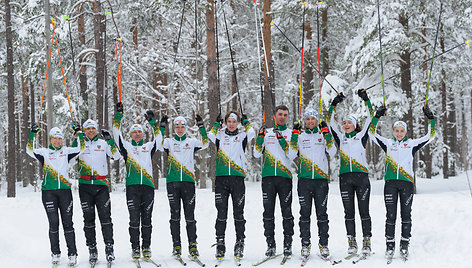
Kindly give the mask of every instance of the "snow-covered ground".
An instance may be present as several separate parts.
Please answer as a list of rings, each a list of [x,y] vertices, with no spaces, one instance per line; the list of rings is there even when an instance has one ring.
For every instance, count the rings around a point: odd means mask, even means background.
[[[410,259],[406,264],[399,261],[397,252],[394,261],[389,267],[449,267],[460,268],[471,267],[470,256],[472,252],[472,199],[470,195],[466,176],[465,174],[447,180],[440,178],[428,179],[419,179],[417,183],[418,194],[414,196],[413,211],[413,226],[410,251]],[[50,255],[47,218],[41,203],[40,193],[28,188],[17,188],[17,198],[6,198],[4,186],[0,193],[0,267],[50,267]],[[266,247],[262,223],[262,197],[260,183],[248,182],[245,215],[247,222],[245,258],[242,263],[244,267],[249,267],[263,257]],[[169,207],[164,186],[154,194],[156,199],[153,215],[153,238],[152,243],[153,259],[166,267],[181,267],[171,256],[172,245],[169,227]],[[214,205],[214,194],[208,189],[198,189],[196,213],[199,248],[201,259],[209,267],[214,267],[214,250],[211,246],[214,242],[214,223],[216,216]],[[384,256],[385,245],[384,232],[385,211],[383,199],[383,181],[372,181],[371,212],[373,223],[372,247],[375,254],[355,267],[386,267]],[[130,247],[128,231],[128,216],[124,191],[116,191],[111,194],[114,231],[116,260],[113,267],[135,267],[130,260]],[[330,238],[329,245],[332,255],[337,259],[346,255],[347,245],[345,233],[342,204],[338,184],[334,181],[330,186],[328,209],[330,224]],[[83,232],[82,214],[79,203],[78,193],[74,191],[74,220],[79,257],[78,267],[88,267],[88,253]],[[293,248],[294,256],[286,263],[286,267],[300,267],[300,244],[298,228],[299,208],[297,194],[293,200],[293,212],[295,219],[295,232]],[[235,267],[231,256],[234,243],[234,230],[231,209],[229,215],[227,235],[227,259],[221,267]],[[278,251],[281,252],[282,242],[281,216],[279,210],[276,215],[276,230]],[[100,228],[97,221],[97,231],[100,260],[98,267],[105,267],[103,243]],[[329,266],[312,253],[312,258],[306,266]],[[66,267],[66,249],[61,229],[62,267]],[[317,233],[316,222],[312,221],[312,244],[317,245]],[[187,254],[186,235],[183,221],[182,223],[182,237],[185,260]],[[279,261],[273,260],[260,267],[280,267]],[[339,267],[353,266],[352,262],[342,262]],[[357,225],[358,241],[362,239],[359,225]],[[397,241],[400,233],[398,218],[397,223]],[[197,267],[196,263],[188,263],[187,267]],[[153,267],[152,264],[143,263],[142,267]],[[294,192],[297,185],[294,180]]]

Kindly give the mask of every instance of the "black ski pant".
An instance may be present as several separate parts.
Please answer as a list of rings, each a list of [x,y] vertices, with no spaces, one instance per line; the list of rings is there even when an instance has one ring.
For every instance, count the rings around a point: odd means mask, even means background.
[[[152,225],[151,221],[154,201],[154,188],[146,185],[130,185],[126,187],[126,195],[130,221],[129,224],[129,232],[132,249],[140,249],[140,241],[139,237],[140,233],[140,228],[141,226],[142,248],[150,248],[151,241]]]
[[[276,200],[278,194],[283,220],[283,224],[284,244],[291,246],[292,238],[294,231],[294,220],[291,207],[292,201],[292,180],[289,178],[277,176],[270,176],[262,178],[263,205],[264,209],[263,215],[264,229],[264,234],[268,243],[276,245],[274,237],[275,233],[275,225],[274,216]]]
[[[302,245],[311,245],[311,236],[310,227],[312,208],[313,200],[315,208],[318,228],[319,244],[324,246],[328,246],[328,236],[329,224],[327,212],[327,205],[329,188],[327,179],[309,179],[299,178],[298,183],[298,192],[300,207],[300,219],[299,224],[300,230],[300,234]]]
[[[60,189],[56,190],[42,190],[42,199],[43,205],[46,211],[49,223],[49,235],[51,250],[52,254],[61,254],[59,243],[59,212],[60,214],[69,256],[73,255],[77,255],[77,251],[72,218],[73,214],[73,206],[72,193],[70,189]]]
[[[369,208],[370,192],[371,188],[369,179],[367,173],[357,172],[348,172],[340,175],[340,190],[344,208],[346,230],[348,236],[356,236],[355,219],[355,205],[354,196],[357,196],[358,207],[361,220],[363,236],[366,237],[371,237],[371,218],[369,212]]]
[[[238,176],[217,176],[215,180],[215,205],[217,209],[217,217],[215,225],[216,233],[216,238],[224,238],[227,224],[228,204],[229,195],[231,195],[233,207],[233,215],[237,241],[243,241],[245,238],[245,225],[246,221],[244,217],[245,195],[245,188],[244,177]]]
[[[402,241],[408,241],[411,236],[411,210],[413,199],[414,191],[414,187],[413,183],[407,181],[399,180],[386,180],[384,188],[384,197],[386,209],[386,216],[385,235],[387,240],[394,240],[395,236],[395,224],[397,216],[397,207],[398,199],[400,199],[400,211],[402,227],[401,230]]]
[[[197,237],[196,230],[196,222],[194,214],[195,208],[196,199],[195,190],[195,183],[191,182],[181,181],[183,182],[171,182],[167,183],[167,194],[169,202],[171,216],[170,221],[170,228],[173,242],[174,246],[178,245],[179,246],[181,245],[180,230],[181,208],[181,204],[182,202],[186,224],[187,237],[189,243],[196,242]]]
[[[95,214],[95,207],[101,224],[101,228],[105,245],[114,245],[113,236],[113,226],[111,218],[111,203],[108,186],[104,185],[79,184],[79,194],[84,220],[84,231],[86,239],[86,245],[89,247],[96,247]]]

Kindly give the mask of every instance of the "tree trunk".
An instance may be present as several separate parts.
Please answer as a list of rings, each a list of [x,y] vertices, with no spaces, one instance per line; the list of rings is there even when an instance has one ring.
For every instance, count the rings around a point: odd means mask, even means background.
[[[53,118],[53,98],[54,93],[53,82],[53,71],[50,70],[47,81],[47,88],[46,86],[47,94],[46,99],[47,115],[46,119],[47,123],[47,128],[44,128],[48,131],[52,128],[54,123]],[[45,18],[45,27],[46,49],[46,63],[49,54],[50,46],[51,35],[50,30],[50,0],[44,0]]]
[[[29,90],[28,85],[24,77],[24,71],[22,68],[21,73],[22,97],[22,128],[21,126],[22,131],[21,140],[20,144],[23,145],[19,148],[22,148],[26,145],[30,129],[29,128],[29,122],[31,122],[29,116],[30,116],[29,105],[30,107],[28,94]],[[23,181],[23,187],[28,186],[31,182],[32,175],[33,173],[31,163],[31,158],[26,154],[25,150],[21,150],[17,153],[22,154],[23,159],[22,164],[21,172],[22,171],[21,177]]]
[[[208,102],[210,118],[216,118],[219,113],[219,102],[218,95],[219,93],[217,77],[216,51],[215,34],[215,21],[214,17],[215,7],[213,0],[207,0],[208,4],[206,6],[206,46],[207,64],[208,88]],[[213,174],[215,174],[216,162],[216,149],[214,146],[210,146],[209,151],[211,157],[210,162],[210,168],[209,173],[212,177],[212,181],[213,183],[212,188],[213,192],[215,188]]]
[[[265,46],[266,54],[264,55],[266,60],[269,67],[269,70],[266,69],[266,64],[263,65],[265,81],[264,79],[264,105],[266,113],[266,126],[270,126],[274,125],[273,111],[275,111],[276,99],[275,94],[274,73],[272,60],[271,55],[271,0],[263,0],[263,38]],[[266,77],[268,72],[270,77]],[[270,92],[272,87],[273,94]],[[269,88],[269,82],[271,83]]]
[[[303,66],[304,66],[303,75],[303,93],[302,97],[303,97],[302,103],[301,118],[303,118],[303,112],[304,114],[303,108],[308,106],[310,102],[314,96],[315,88],[318,89],[318,79],[315,79],[315,72],[318,78],[318,74],[308,62],[309,58],[313,58],[312,55],[317,55],[317,43],[316,45],[312,45],[310,50],[303,53],[305,58]],[[309,44],[313,42],[312,39],[312,28],[309,20],[307,19],[305,22],[306,39],[305,44]],[[318,61],[318,56],[314,57],[316,64]]]
[[[79,59],[79,73],[80,95],[80,101],[79,105],[82,105],[81,109],[82,113],[78,118],[90,118],[87,89],[87,80],[86,65],[82,63],[86,62],[83,55]],[[85,15],[82,13],[78,18],[78,36],[81,47],[84,50],[86,41],[85,36]],[[81,10],[82,5],[79,5],[77,12],[81,13]]]
[[[94,31],[95,47],[98,51],[95,56],[96,60],[96,119],[99,123],[103,123],[103,113],[104,83],[104,66],[103,43],[103,34],[102,32],[103,28],[102,24],[103,22],[103,18],[100,1],[97,0],[93,2],[94,22]]]
[[[325,8],[321,11],[321,42],[320,47],[322,47],[321,54],[321,70],[322,77],[325,77],[329,72],[330,67],[329,58],[329,46],[327,45],[328,39],[328,12],[329,4],[327,3]]]
[[[15,98],[14,77],[13,54],[13,48],[12,44],[13,38],[12,32],[10,0],[5,0],[5,13],[6,35],[7,63],[7,73],[8,95],[8,144],[7,167],[7,197],[16,197],[16,191],[15,160],[16,156],[15,131]]]
[[[443,151],[443,175],[446,180],[449,176],[450,172],[450,168],[449,164],[451,155],[450,153],[450,149],[449,135],[450,137],[448,126],[448,100],[447,98],[448,94],[446,86],[446,71],[442,68],[441,70],[440,83],[442,103],[442,119],[443,141],[444,146]],[[443,26],[441,22],[440,30],[441,34],[440,39],[440,46],[443,51],[444,48],[444,43]]]

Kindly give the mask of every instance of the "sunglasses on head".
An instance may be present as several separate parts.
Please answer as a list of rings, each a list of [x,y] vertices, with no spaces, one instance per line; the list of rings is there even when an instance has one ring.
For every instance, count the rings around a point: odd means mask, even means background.
[[[185,126],[185,122],[183,120],[179,120],[174,123],[176,126]]]

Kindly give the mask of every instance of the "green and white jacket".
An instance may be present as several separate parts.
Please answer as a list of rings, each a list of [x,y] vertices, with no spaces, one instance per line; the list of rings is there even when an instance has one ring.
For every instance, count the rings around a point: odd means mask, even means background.
[[[100,139],[99,140],[98,135],[91,140],[84,136],[85,149],[84,150],[77,159],[79,176],[89,176],[106,177],[108,173],[107,157],[109,157],[113,160],[119,160],[121,156],[115,143],[113,138],[107,141]],[[105,185],[109,184],[109,178],[89,179],[79,178],[79,183],[82,184]],[[78,145],[77,140],[73,140],[72,146],[75,147]]]
[[[121,121],[123,114],[118,112],[115,117],[113,125],[113,136],[118,145],[119,150],[125,161],[127,174],[126,175],[126,186],[133,185],[146,185],[155,188],[152,173],[152,157],[157,150],[161,150],[165,129],[159,127],[155,120],[151,121],[150,123],[153,128],[154,139],[150,142],[144,143],[143,140],[136,142],[133,139],[131,143],[123,139],[121,132]]]
[[[309,179],[329,179],[328,160],[326,154],[333,156],[336,152],[336,148],[333,144],[333,140],[331,134],[329,133],[324,136],[316,126],[313,130],[307,129],[301,134],[292,134],[291,141],[291,147],[298,152],[299,163],[298,168],[298,178]]]
[[[215,176],[237,176],[246,177],[245,166],[246,159],[245,152],[247,145],[255,136],[255,131],[247,119],[242,122],[246,132],[240,132],[236,129],[234,132],[230,132],[226,129],[220,131],[221,125],[219,122],[215,122],[214,125],[208,134],[209,139],[215,144],[217,148],[216,169]]]
[[[435,136],[435,119],[429,120],[428,134],[418,139],[409,139],[406,137],[399,141],[395,138],[391,139],[385,138],[376,133],[376,129],[379,118],[374,117],[369,130],[369,134],[376,144],[379,145],[386,154],[385,173],[384,180],[402,180],[410,182],[414,182],[413,160],[416,152],[430,142]]]
[[[85,149],[85,145],[82,132],[79,132],[77,139],[77,144],[80,144],[80,147],[67,147],[63,146],[59,147],[55,147],[50,144],[48,148],[35,148],[36,138],[36,133],[30,132],[26,148],[27,154],[41,162],[44,174],[42,179],[41,190],[71,189],[71,184],[69,181],[69,168],[70,162],[80,154]]]
[[[267,129],[264,137],[257,137],[254,152],[254,157],[259,158],[263,156],[262,178],[272,176],[277,176],[289,178],[293,178],[290,167],[292,161],[296,157],[297,153],[286,140],[291,140],[291,129],[288,129],[286,125],[278,126],[278,127],[283,137],[279,142],[273,128]]]
[[[208,148],[209,144],[208,138],[205,127],[199,128],[202,140],[198,140],[195,138],[188,138],[186,134],[181,137],[176,135],[172,138],[165,138],[163,148],[168,155],[168,163],[166,181],[167,183],[184,181],[191,182],[195,182],[194,153],[198,150]]]
[[[370,123],[374,113],[370,101],[364,103],[369,109],[370,117],[367,118],[362,129],[359,133],[355,131],[348,133],[341,132],[338,128],[333,119],[335,108],[336,107],[330,106],[327,118],[328,123],[335,142],[339,150],[340,160],[340,168],[339,175],[351,172],[356,172],[369,173],[367,166],[366,151],[366,145],[369,138],[368,132]]]

